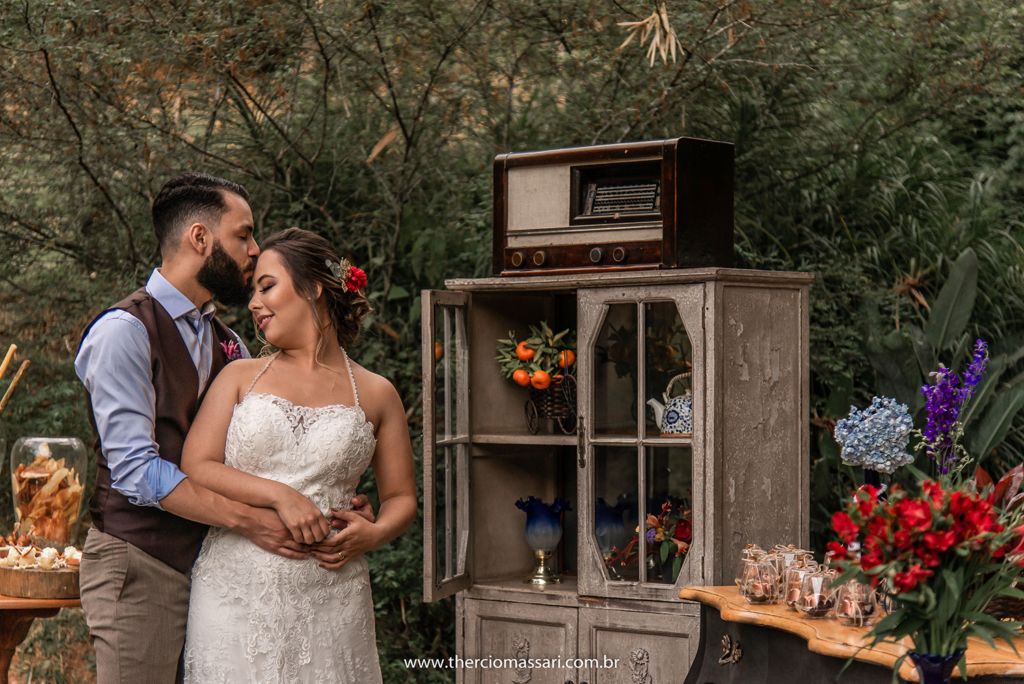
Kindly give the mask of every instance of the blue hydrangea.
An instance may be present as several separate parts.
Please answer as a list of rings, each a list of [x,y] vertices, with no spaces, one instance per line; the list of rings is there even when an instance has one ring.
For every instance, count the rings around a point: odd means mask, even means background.
[[[899,467],[913,462],[913,456],[906,450],[913,424],[906,405],[896,403],[895,399],[875,397],[870,406],[862,411],[851,405],[849,417],[836,421],[835,438],[842,448],[841,456],[844,461],[873,470],[890,474]]]

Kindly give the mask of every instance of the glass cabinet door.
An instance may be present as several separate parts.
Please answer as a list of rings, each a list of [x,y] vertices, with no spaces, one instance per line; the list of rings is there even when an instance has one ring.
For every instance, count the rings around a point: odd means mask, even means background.
[[[703,429],[705,422],[703,284],[583,290],[578,294],[579,432],[579,587],[582,595],[675,600],[681,587],[701,582],[703,546]]]
[[[469,303],[469,293],[438,291],[422,291],[423,398],[424,573],[424,600],[430,603],[470,587],[471,579],[467,565],[469,533],[469,361],[466,320]]]

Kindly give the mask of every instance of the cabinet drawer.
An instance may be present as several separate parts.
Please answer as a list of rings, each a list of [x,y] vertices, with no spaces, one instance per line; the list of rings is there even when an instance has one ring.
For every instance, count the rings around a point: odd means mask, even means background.
[[[580,652],[579,658],[586,665],[579,670],[579,684],[632,684],[637,681],[646,684],[672,684],[682,681],[688,672],[699,642],[699,618],[694,616],[633,611],[584,608],[579,609]]]
[[[575,660],[577,656],[577,609],[567,607],[471,600],[465,601],[465,647],[462,656],[464,660],[483,659],[485,663],[465,668],[463,681],[467,684],[558,684],[576,680]]]

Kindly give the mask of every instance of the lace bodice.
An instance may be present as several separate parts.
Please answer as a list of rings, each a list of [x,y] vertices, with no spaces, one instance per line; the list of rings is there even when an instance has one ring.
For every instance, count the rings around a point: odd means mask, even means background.
[[[345,682],[380,682],[380,673],[377,658],[368,572],[364,557],[352,559],[336,572],[322,569],[314,558],[298,561],[270,554],[235,532],[213,527],[194,566],[186,651],[186,684],[233,682],[341,684]],[[227,435],[224,463],[241,471],[287,484],[306,496],[327,515],[330,508],[349,508],[361,475],[369,464],[376,445],[373,430],[357,401],[354,406],[301,407],[273,394],[253,392],[251,387],[233,412]]]
[[[247,473],[281,482],[306,495],[323,511],[333,508],[348,508],[362,474],[368,466],[376,444],[372,427],[359,406],[333,405],[313,408],[297,405],[271,394],[249,392],[236,407],[229,427],[225,453],[225,464]]]

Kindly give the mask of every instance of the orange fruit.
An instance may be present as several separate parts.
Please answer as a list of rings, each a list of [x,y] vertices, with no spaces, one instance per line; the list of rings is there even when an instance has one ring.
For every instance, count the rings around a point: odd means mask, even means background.
[[[558,364],[560,368],[567,369],[575,363],[575,355],[573,351],[569,350],[564,350],[559,353]]]
[[[533,387],[537,389],[545,389],[551,384],[551,378],[549,374],[542,370],[538,370],[531,376],[530,381]]]
[[[512,375],[512,379],[517,383],[522,386],[526,386],[531,384],[531,380],[528,371],[521,369],[517,369]]]
[[[439,342],[435,342],[435,351],[434,349],[435,356],[435,360],[440,360],[443,355],[443,345]]]
[[[528,348],[525,341],[519,343],[516,348],[516,354],[520,361],[530,361],[535,355],[535,350]]]

